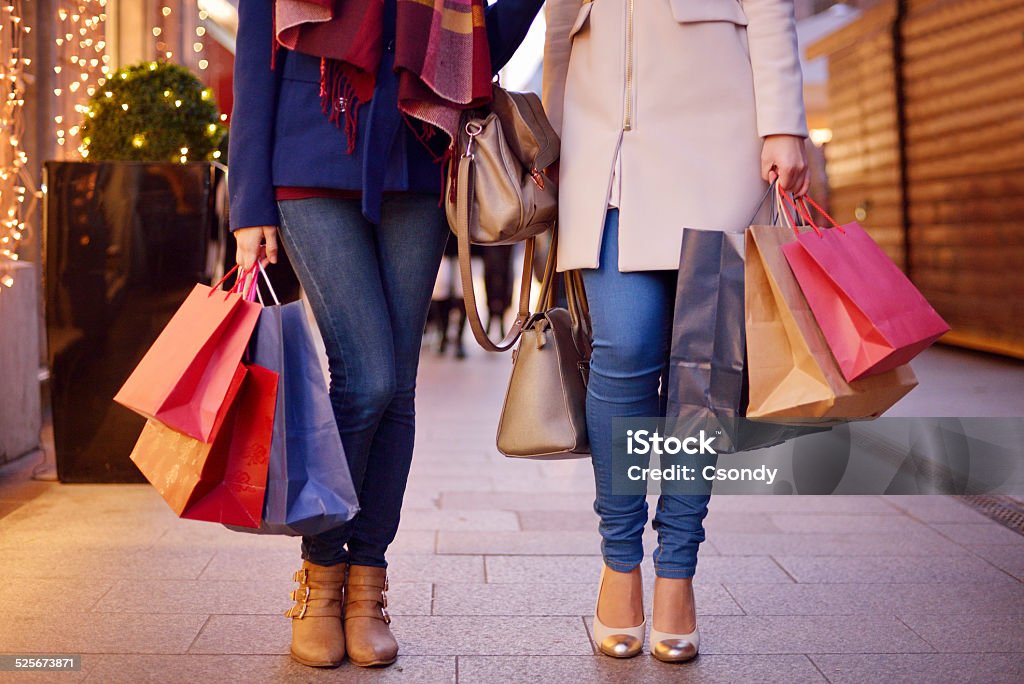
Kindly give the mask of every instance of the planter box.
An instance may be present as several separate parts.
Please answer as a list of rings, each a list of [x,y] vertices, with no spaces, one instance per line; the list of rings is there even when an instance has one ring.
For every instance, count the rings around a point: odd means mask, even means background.
[[[196,282],[211,282],[220,274],[225,255],[225,237],[214,207],[214,190],[220,172],[208,163],[74,162],[46,162],[44,171],[47,190],[45,205],[44,284],[54,432],[58,477],[65,482],[141,482],[145,480],[128,458],[144,422],[142,418],[114,403],[111,399]]]
[[[40,358],[37,285],[37,276],[34,264],[16,261],[9,265],[0,266],[0,276],[10,274],[14,279],[13,287],[0,286],[0,376],[2,387],[0,391],[0,465],[39,447],[41,423],[39,369]]]

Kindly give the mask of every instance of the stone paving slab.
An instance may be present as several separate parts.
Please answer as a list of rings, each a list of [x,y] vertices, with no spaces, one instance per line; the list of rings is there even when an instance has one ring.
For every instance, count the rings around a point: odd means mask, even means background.
[[[824,653],[897,653],[935,652],[935,648],[895,617],[880,615],[862,615],[853,620],[846,616],[829,615],[824,616],[706,616],[701,623],[701,652],[708,654],[767,654],[780,653],[801,654]]]
[[[932,614],[914,613],[901,615],[900,620],[917,634],[943,652],[952,653],[982,653],[986,652],[1003,653],[1011,652],[1024,653],[1024,612],[1019,611],[1014,615],[995,615],[980,610],[963,612],[951,620],[949,616]]]
[[[1010,545],[980,545],[970,544],[965,546],[968,550],[982,558],[998,568],[1024,582],[1024,544]]]
[[[600,536],[596,529],[586,532],[558,532],[536,531],[494,532],[483,535],[473,532],[442,531],[438,533],[437,544],[437,553],[442,554],[536,555],[600,555]]]
[[[992,523],[990,519],[952,497],[932,495],[911,496],[907,495],[893,495],[884,497],[885,501],[901,512],[917,520],[928,523]]]
[[[462,656],[458,658],[460,684],[564,684],[568,682],[584,682],[589,684],[659,684],[676,681],[700,684],[734,684],[738,682],[757,682],[761,684],[807,684],[827,681],[806,656],[773,655],[739,656],[701,654],[696,660],[681,666],[662,663],[647,655],[624,661],[610,661],[606,658],[586,657],[499,657]]]
[[[483,532],[515,531],[519,529],[519,519],[515,513],[507,511],[464,511],[449,509],[440,510],[434,509],[403,509],[401,519],[402,529],[407,532],[441,530]]]
[[[593,648],[584,622],[580,617],[492,616],[403,616],[392,621],[396,636],[402,645],[403,652],[412,655],[556,655],[593,655]]]
[[[587,583],[596,587],[602,563],[599,557],[571,556],[535,557],[525,556],[488,556],[486,560],[487,582],[506,583],[522,582],[526,578],[539,582]],[[789,583],[794,580],[771,558],[766,556],[729,557],[709,556],[699,558],[696,581],[718,583],[741,582],[778,582]],[[645,576],[653,576],[653,569],[648,558],[643,565]]]
[[[960,544],[990,544],[1015,545],[1020,543],[1020,535],[1016,532],[993,522],[989,521],[982,523],[932,523],[931,527],[944,536]]]
[[[582,511],[588,512],[593,516],[592,509],[594,498],[591,493],[563,494],[559,496],[531,493],[454,491],[443,491],[439,504],[441,508],[450,508],[466,510],[476,509],[491,510],[504,510],[538,512],[547,511],[566,511],[576,513]]]
[[[115,585],[115,580],[103,578],[84,578],[70,581],[66,578],[6,577],[0,584],[0,616],[7,614],[16,614],[30,606],[32,613],[58,613],[63,611],[82,612],[90,610]]]
[[[435,585],[433,611],[434,615],[523,615],[546,616],[581,616],[593,613],[595,603],[594,588],[589,584],[557,583],[537,583],[527,581],[523,583],[507,584],[486,584],[469,591],[457,585]],[[699,615],[740,615],[745,613],[721,584],[701,583],[696,587]]]
[[[858,515],[874,515],[900,513],[900,509],[888,501],[892,497],[836,495],[832,496],[813,495],[799,496],[760,496],[738,495],[717,495],[712,497],[709,506],[710,516],[720,512],[733,512],[752,517],[767,514],[797,513],[804,515],[822,514],[833,515],[843,514]],[[963,508],[960,503],[952,503]]]
[[[98,612],[129,613],[241,614],[261,614],[280,615],[293,604],[288,595],[297,585],[287,577],[278,577],[272,580],[249,581],[245,580],[122,580],[115,583],[93,609]],[[426,583],[406,583],[394,582],[388,600],[393,602],[393,613],[429,615],[431,611],[432,584]]]
[[[443,684],[456,682],[456,659],[452,657],[400,656],[395,665],[386,669],[372,669],[360,668],[347,663],[336,669],[308,668],[297,663],[285,655],[125,655],[90,655],[82,662],[89,683],[125,682],[144,684],[194,684],[198,682],[280,682],[286,684],[337,681],[388,684],[395,682],[415,684]]]
[[[404,655],[451,655],[474,654],[497,655],[592,655],[593,651],[582,619],[577,617],[487,616],[396,616],[391,623]],[[223,654],[288,654],[291,626],[287,620],[272,616],[212,615],[190,648],[190,653]]]
[[[723,555],[740,555],[827,556],[933,556],[966,555],[968,551],[937,532],[925,527],[912,534],[872,533],[852,533],[840,532],[818,533],[759,533],[731,532],[707,533],[713,538],[715,547]]]
[[[6,614],[0,622],[0,651],[11,653],[50,653],[73,654],[98,653],[185,653],[207,619],[206,615],[158,615],[115,613],[74,612],[65,611],[54,614]]]
[[[755,584],[729,583],[724,587],[745,613],[753,615],[856,615],[869,614],[902,616],[917,613],[940,615],[948,622],[950,616],[969,614],[1024,616],[1024,585],[1007,583],[994,584],[933,583],[911,584]]]
[[[157,548],[136,550],[98,547],[77,548],[58,533],[47,542],[23,546],[15,550],[4,550],[0,555],[0,576],[23,578],[62,578],[73,581],[79,579],[133,578],[144,579],[196,579],[211,560],[215,552],[202,549]]]
[[[884,682],[888,684],[919,684],[924,681],[933,684],[1018,684],[1024,680],[1024,660],[1018,654],[997,654],[975,655],[939,653],[935,654],[911,654],[895,655],[875,654],[865,655],[813,654],[808,657],[833,684],[857,684],[865,682]]]
[[[895,512],[884,514],[859,514],[825,513],[811,516],[804,513],[778,513],[767,516],[777,532],[810,533],[885,534],[902,538],[928,532],[928,526]]]
[[[968,556],[932,557],[812,557],[780,556],[775,559],[798,583],[926,583],[930,582],[941,583],[987,584],[1014,583],[1015,579],[982,559]]]

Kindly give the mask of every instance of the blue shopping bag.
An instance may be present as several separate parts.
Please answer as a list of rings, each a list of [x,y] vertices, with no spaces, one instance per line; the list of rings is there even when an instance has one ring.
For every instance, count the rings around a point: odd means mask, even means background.
[[[267,306],[261,312],[250,348],[251,362],[279,373],[278,397],[269,462],[267,487],[262,523],[258,529],[231,527],[240,531],[268,534],[297,535],[315,535],[345,524],[360,510],[328,393],[328,389],[301,301],[288,304]]]

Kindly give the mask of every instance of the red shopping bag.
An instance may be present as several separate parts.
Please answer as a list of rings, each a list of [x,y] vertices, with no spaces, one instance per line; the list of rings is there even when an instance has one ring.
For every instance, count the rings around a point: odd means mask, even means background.
[[[148,421],[131,455],[132,460],[180,517],[252,528],[259,528],[264,502],[277,393],[278,374],[263,367],[238,365],[229,390],[230,408],[217,419],[211,444],[184,435],[153,420]]]
[[[783,253],[846,380],[850,382],[866,376],[880,374],[905,364],[951,329],[899,268],[856,222],[840,226],[811,201],[833,224],[833,228],[821,229],[811,223],[813,230],[801,232],[797,240],[783,246]],[[792,206],[810,222],[810,212],[801,201]]]
[[[146,417],[196,439],[209,442],[218,416],[225,408],[228,391],[237,368],[255,327],[261,306],[236,292],[225,292],[218,289],[231,272],[214,287],[197,284],[114,398],[117,402]]]

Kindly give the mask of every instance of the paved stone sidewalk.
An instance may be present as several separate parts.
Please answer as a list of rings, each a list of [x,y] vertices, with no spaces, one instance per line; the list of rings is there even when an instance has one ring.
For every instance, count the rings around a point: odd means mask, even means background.
[[[390,670],[364,671],[347,664],[330,672],[303,668],[288,659],[290,576],[299,563],[296,540],[243,535],[209,524],[178,520],[148,485],[60,485],[27,480],[32,463],[14,464],[0,478],[0,653],[83,653],[82,672],[47,676],[0,673],[0,681],[181,682],[209,681],[612,682],[712,681],[717,682],[1017,682],[1024,679],[1024,539],[949,497],[715,497],[696,581],[703,654],[688,666],[665,666],[646,655],[624,662],[596,656],[587,632],[600,566],[589,461],[515,462],[501,458],[491,446],[509,360],[476,353],[463,363],[426,352],[420,384],[418,448],[399,537],[392,552],[390,605],[403,655]],[[1024,365],[939,347],[915,363],[922,385],[895,411],[904,415],[1024,415]]]

